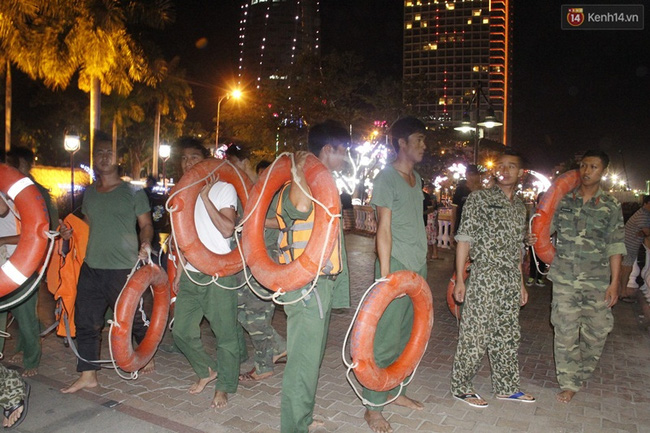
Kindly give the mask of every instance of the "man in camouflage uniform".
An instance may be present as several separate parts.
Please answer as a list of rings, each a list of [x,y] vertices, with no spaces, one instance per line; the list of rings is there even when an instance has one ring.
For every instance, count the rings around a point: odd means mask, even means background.
[[[472,379],[479,370],[486,350],[490,360],[493,389],[499,399],[524,402],[534,402],[535,398],[520,391],[517,354],[520,337],[519,314],[520,306],[526,304],[528,296],[522,277],[522,247],[526,232],[526,211],[524,203],[514,194],[519,178],[523,173],[521,156],[507,150],[498,160],[496,185],[488,189],[476,191],[470,194],[465,204],[457,236],[456,275],[462,275],[466,261],[471,256],[472,262],[470,275],[467,284],[460,278],[456,281],[454,296],[457,301],[464,304],[460,325],[458,345],[452,369],[451,390],[454,397],[474,407],[486,408],[488,403],[473,390]]]
[[[609,163],[609,157],[601,151],[589,151],[583,156],[580,166],[581,185],[561,199],[552,222],[551,233],[557,232],[556,254],[548,276],[553,283],[553,296],[551,318],[555,334],[554,347],[557,378],[562,391],[557,395],[558,401],[568,403],[591,375],[601,355],[608,334],[613,328],[613,316],[610,308],[618,301],[619,275],[622,255],[625,254],[623,217],[620,203],[600,188],[600,181]]]

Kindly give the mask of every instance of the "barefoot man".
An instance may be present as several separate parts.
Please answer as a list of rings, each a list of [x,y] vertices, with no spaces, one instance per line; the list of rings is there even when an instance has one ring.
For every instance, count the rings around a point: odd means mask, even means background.
[[[585,153],[580,164],[581,185],[563,197],[556,209],[550,232],[557,232],[556,254],[548,275],[553,284],[553,294],[551,321],[554,328],[554,348],[557,380],[562,391],[557,395],[558,401],[568,403],[591,376],[601,355],[608,334],[613,328],[613,317],[611,308],[617,303],[622,256],[625,252],[623,215],[619,201],[601,189],[600,181],[609,163],[609,158],[604,152],[592,150]]]
[[[239,344],[237,336],[237,290],[231,290],[211,284],[212,276],[201,273],[192,264],[183,258],[187,272],[179,268],[175,282],[178,288],[173,333],[175,343],[188,360],[200,379],[188,389],[191,394],[201,393],[208,383],[216,379],[215,392],[211,407],[219,409],[226,407],[229,393],[235,393],[238,386],[239,362]],[[203,245],[211,251],[218,254],[225,254],[231,251],[231,238],[234,232],[237,204],[237,194],[233,185],[222,181],[214,180],[202,188],[197,200],[194,215],[198,236]],[[179,142],[181,153],[181,172],[186,173],[197,163],[209,156],[206,149],[198,140],[191,138],[181,138]],[[207,321],[216,338],[217,346],[217,357],[216,362],[206,351],[201,340],[200,324],[204,317]],[[218,278],[219,285],[226,287],[235,287],[237,283],[234,275]]]
[[[121,180],[112,149],[111,137],[97,131],[94,155],[96,182],[85,189],[82,207],[85,222],[89,225],[89,236],[86,255],[79,276],[75,306],[75,320],[79,356],[76,370],[82,374],[72,385],[60,391],[64,393],[73,393],[81,389],[96,387],[99,365],[91,362],[99,359],[101,335],[106,309],[114,306],[131,270],[139,258],[147,258],[153,235],[153,228],[148,198],[142,189],[136,189],[128,183]],[[139,314],[135,316],[133,333],[138,344],[144,338],[146,330]],[[72,234],[72,229],[61,224],[61,237],[68,240]],[[142,369],[144,373],[154,370],[153,360]],[[136,222],[141,232],[136,234]]]
[[[397,155],[395,161],[383,169],[375,179],[371,204],[375,209],[378,222],[376,245],[378,258],[375,264],[375,278],[384,277],[393,272],[400,270],[412,270],[427,279],[427,241],[423,218],[423,203],[422,180],[419,174],[414,171],[414,165],[422,160],[426,148],[425,141],[426,127],[421,121],[412,117],[406,117],[396,121],[391,127],[390,132],[393,146]],[[409,340],[413,322],[413,304],[408,296],[391,301],[377,325],[374,350],[377,365],[381,368],[385,368],[397,359]],[[399,392],[399,386],[387,392],[379,392],[363,388],[363,397],[374,405],[367,405],[364,417],[372,431],[379,433],[389,433],[394,431],[382,414],[383,406],[379,406]],[[423,410],[423,404],[406,396],[406,387],[393,404],[417,410]]]

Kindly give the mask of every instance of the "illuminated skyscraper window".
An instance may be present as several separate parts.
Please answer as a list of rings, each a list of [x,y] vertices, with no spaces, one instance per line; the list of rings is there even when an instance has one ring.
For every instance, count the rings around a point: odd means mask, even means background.
[[[467,102],[479,81],[483,87],[504,126],[497,133],[505,132],[503,137],[490,137],[507,143],[506,136],[509,126],[510,66],[510,12],[508,0],[462,0],[452,1],[433,0],[419,2],[406,0],[404,12],[403,73],[405,101],[417,111],[422,118],[451,125],[462,120],[463,112],[467,110]],[[418,16],[421,25],[412,25]],[[424,22],[428,23],[427,31],[422,30]]]

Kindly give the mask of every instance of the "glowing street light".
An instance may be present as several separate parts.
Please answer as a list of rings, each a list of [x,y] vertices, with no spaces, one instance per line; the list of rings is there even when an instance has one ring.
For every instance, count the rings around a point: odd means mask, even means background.
[[[171,154],[171,146],[168,144],[161,144],[159,147],[159,156],[161,159],[163,163],[163,194],[166,194],[166,162],[169,158]]]
[[[80,148],[80,140],[79,136],[75,135],[70,135],[66,134],[64,138],[64,149],[70,153],[71,180],[71,213],[74,212],[75,207],[74,204],[74,155]]]
[[[223,100],[226,99],[226,100],[231,98],[236,99],[240,99],[242,95],[241,90],[237,89],[222,96],[218,100],[217,108],[216,125],[216,134],[215,143],[217,149],[219,146],[219,137],[220,115],[220,107]]]

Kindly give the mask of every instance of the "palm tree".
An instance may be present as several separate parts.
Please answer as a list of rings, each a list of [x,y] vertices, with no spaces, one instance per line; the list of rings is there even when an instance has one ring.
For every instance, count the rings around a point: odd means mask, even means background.
[[[27,27],[13,33],[6,43],[12,48],[6,51],[17,66],[34,79],[42,78],[47,86],[65,88],[75,72],[79,73],[78,86],[90,94],[90,160],[92,166],[92,152],[94,145],[94,131],[100,126],[100,93],[110,94],[115,92],[121,95],[129,95],[135,81],[152,82],[142,45],[129,32],[129,26],[139,24],[160,28],[173,20],[171,0],[25,0],[26,3],[36,3],[37,11]],[[15,0],[2,0],[13,4],[22,2]]]
[[[187,116],[187,109],[195,107],[191,88],[185,78],[185,70],[178,67],[180,60],[177,56],[169,62],[159,59],[154,62],[152,77],[153,84],[142,89],[142,98],[149,101],[154,110],[154,134],[151,173],[156,177],[158,173],[158,151],[160,142],[161,122],[162,116],[171,116],[169,125],[177,131],[170,131],[174,137],[181,134],[180,128]]]
[[[5,77],[5,152],[10,151],[11,141],[12,92],[11,57],[17,54],[22,48],[17,41],[19,34],[25,31],[29,21],[33,18],[41,2],[38,0],[3,0],[0,4],[0,74],[4,69]]]
[[[106,100],[104,106],[104,111],[105,117],[111,119],[111,127],[113,147],[113,153],[117,156],[117,145],[118,135],[124,134],[128,125],[132,122],[142,122],[145,117],[145,113],[140,101],[131,95],[127,96],[123,96],[118,94],[111,94]]]

